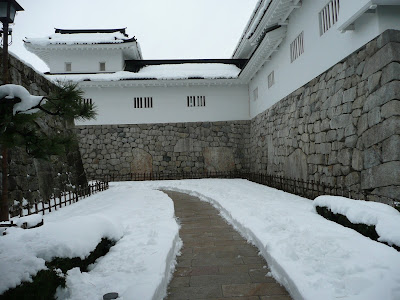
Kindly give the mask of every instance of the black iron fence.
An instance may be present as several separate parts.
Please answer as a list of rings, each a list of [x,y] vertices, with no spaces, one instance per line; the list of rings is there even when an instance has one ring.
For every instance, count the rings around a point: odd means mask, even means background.
[[[45,214],[46,212],[50,212],[79,201],[79,200],[90,196],[98,192],[103,191],[109,188],[109,183],[105,181],[96,181],[91,183],[87,186],[83,188],[79,188],[72,191],[68,191],[62,192],[57,195],[53,195],[51,198],[46,201],[43,200],[32,203],[19,203],[10,207],[10,217],[21,216],[19,217],[40,213]]]
[[[88,174],[89,178],[98,179],[105,181],[134,181],[169,180],[194,179],[211,178],[230,178],[228,179],[240,178],[281,190],[310,199],[314,199],[321,195],[341,196],[354,199],[365,200],[376,200],[375,196],[364,190],[357,190],[344,186],[332,185],[318,181],[308,181],[263,173],[258,173],[235,171],[229,172],[163,172],[141,173],[120,174],[114,173],[101,176]],[[379,197],[382,200],[387,200],[390,202],[396,201],[396,199]]]
[[[88,177],[93,179],[100,180],[108,182],[125,181],[142,181],[165,180],[171,180],[192,179],[215,178],[231,178],[229,179],[238,178],[239,172],[230,172],[162,172],[140,173],[135,173],[123,174],[115,173],[104,175],[87,175]]]

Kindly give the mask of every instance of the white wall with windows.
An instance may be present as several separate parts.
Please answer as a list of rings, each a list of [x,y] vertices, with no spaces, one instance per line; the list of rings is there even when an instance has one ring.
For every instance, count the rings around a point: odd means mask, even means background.
[[[302,1],[302,7],[293,11],[290,17],[285,40],[281,44],[276,52],[272,55],[271,60],[266,62],[259,70],[249,84],[249,92],[258,90],[258,100],[250,102],[250,114],[252,118],[322,73],[386,30],[391,29],[400,29],[400,6],[378,6],[375,12],[362,14],[354,23],[354,30],[342,33],[338,29],[337,24],[331,24],[330,28],[321,35],[320,20],[319,14],[330,1],[306,1]],[[291,62],[294,57],[291,51],[292,44],[303,32],[301,51],[296,52],[295,59]],[[268,77],[274,71],[274,84],[268,88]],[[345,2],[350,0],[342,0],[339,2]],[[339,10],[339,22],[341,13]]]
[[[84,121],[76,121],[76,125],[132,124],[157,123],[192,122],[244,120],[249,120],[249,102],[247,85],[233,85],[197,86],[127,87],[116,84],[115,87],[81,87],[85,92],[85,98],[91,98],[98,110],[98,116],[96,120]]]
[[[55,50],[50,53],[48,58],[50,73],[91,73],[114,72],[123,70],[124,62],[122,50],[110,49],[98,49],[94,46],[93,48],[60,49]]]

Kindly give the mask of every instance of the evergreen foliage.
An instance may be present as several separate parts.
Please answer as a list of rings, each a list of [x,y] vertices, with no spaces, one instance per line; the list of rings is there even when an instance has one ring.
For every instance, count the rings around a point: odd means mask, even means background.
[[[317,213],[326,219],[332,221],[341,225],[355,230],[361,234],[375,241],[380,242],[378,233],[377,233],[374,225],[360,224],[356,224],[351,222],[346,216],[332,212],[329,208],[326,207],[316,206]],[[394,248],[400,252],[400,247],[394,245],[390,245],[386,242],[382,242],[383,243]]]
[[[39,271],[32,279],[32,282],[24,282],[15,288],[8,290],[1,295],[0,296],[0,300],[46,300],[55,299],[55,294],[58,287],[65,287],[65,275],[67,271],[76,267],[80,268],[81,272],[87,272],[89,265],[93,264],[98,258],[107,254],[112,246],[117,242],[104,238],[103,239],[90,254],[90,255],[83,260],[78,257],[74,258],[55,258],[51,261],[45,263],[48,269]]]
[[[96,116],[95,107],[91,104],[87,104],[83,102],[83,91],[77,88],[77,84],[68,83],[60,83],[50,95],[47,99],[46,103],[38,107],[41,112],[30,114],[18,113],[13,115],[12,111],[14,104],[20,100],[18,99],[9,100],[5,99],[0,99],[0,145],[10,149],[14,147],[23,147],[29,155],[35,158],[47,158],[51,155],[58,155],[64,153],[66,149],[73,141],[73,137],[65,133],[46,133],[36,120],[46,114],[58,116],[68,121],[75,119],[90,119]]]
[[[94,105],[90,103],[85,103],[82,97],[83,91],[78,88],[76,84],[69,82],[58,82],[58,84],[47,98],[46,102],[42,101],[37,105],[29,109],[36,109],[40,112],[31,113],[13,113],[13,106],[23,100],[16,98],[10,99],[4,98],[0,99],[0,145],[2,149],[2,174],[8,174],[8,150],[18,146],[25,149],[27,154],[35,158],[49,159],[51,155],[59,155],[67,152],[70,147],[75,143],[73,133],[63,132],[52,132],[40,125],[40,117],[44,117],[46,114],[58,117],[66,122],[70,122],[76,119],[87,120],[95,117],[96,113]],[[5,221],[9,220],[8,197],[8,176],[2,176],[2,193],[0,205],[0,221]]]

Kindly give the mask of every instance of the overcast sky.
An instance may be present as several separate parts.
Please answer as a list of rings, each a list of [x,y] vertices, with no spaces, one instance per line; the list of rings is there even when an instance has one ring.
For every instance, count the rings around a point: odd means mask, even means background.
[[[25,50],[22,41],[24,37],[44,37],[54,33],[54,28],[76,29],[85,28],[120,28],[127,27],[127,33],[131,36],[136,36],[140,44],[144,59],[204,58],[230,58],[246,24],[258,0],[16,0],[26,10],[17,14],[13,28],[13,43],[10,50],[42,72],[48,71],[47,66],[39,59]]]

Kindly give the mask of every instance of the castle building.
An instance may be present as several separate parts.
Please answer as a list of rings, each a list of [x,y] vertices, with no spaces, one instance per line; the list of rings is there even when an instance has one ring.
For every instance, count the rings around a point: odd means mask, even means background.
[[[137,171],[134,166],[135,157],[148,157],[147,162],[138,171],[196,170],[218,170],[237,169],[266,172],[305,179],[321,180],[330,184],[351,186],[379,195],[400,195],[400,177],[376,183],[375,177],[400,167],[399,154],[387,154],[385,148],[400,146],[397,116],[385,112],[390,108],[383,106],[389,103],[394,110],[399,109],[393,101],[398,98],[399,73],[400,17],[400,2],[396,0],[259,0],[230,59],[174,60],[144,60],[137,39],[127,36],[125,29],[56,30],[53,35],[43,38],[26,38],[25,47],[41,58],[50,68],[48,78],[76,81],[84,91],[86,100],[95,104],[99,113],[97,119],[77,123],[82,130],[84,158],[87,157],[87,170],[100,175],[111,171],[126,173]],[[107,142],[97,146],[88,137],[100,128],[109,130],[108,141],[110,136],[126,133],[138,134],[113,143],[126,145],[126,150],[133,148],[134,155],[124,152],[111,158],[107,153]],[[171,134],[182,122],[189,129],[177,136],[161,140],[159,145],[145,139],[149,134],[161,131],[161,135]],[[370,102],[381,94],[389,98],[375,107]],[[390,133],[378,133],[382,128]],[[210,127],[222,132],[213,132]]]
[[[400,29],[400,3],[395,0],[312,1],[286,0],[261,0],[257,5],[239,41],[231,59],[221,60],[143,60],[139,44],[135,38],[129,38],[124,29],[90,30],[74,30],[56,29],[54,34],[45,38],[29,38],[25,40],[26,48],[37,55],[48,65],[52,78],[77,81],[85,93],[85,97],[96,104],[99,110],[98,118],[81,124],[126,124],[242,120],[249,120],[343,59],[387,29]]]

